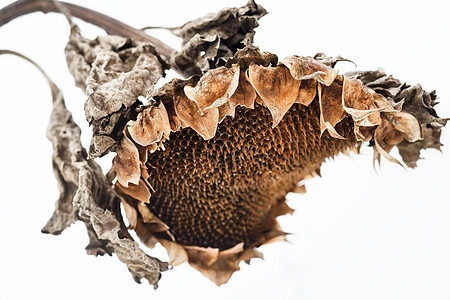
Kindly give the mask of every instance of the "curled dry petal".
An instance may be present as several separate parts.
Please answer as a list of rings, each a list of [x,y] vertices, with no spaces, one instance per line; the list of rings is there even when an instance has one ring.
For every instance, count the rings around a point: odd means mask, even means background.
[[[349,78],[344,76],[343,85],[342,101],[344,110],[352,116],[352,117],[359,126],[375,126],[381,124],[381,118],[379,112],[384,108],[378,108],[375,103],[373,97],[373,92],[362,84],[361,80]]]
[[[336,132],[335,127],[345,116],[345,112],[342,103],[342,84],[335,80],[330,86],[323,86],[319,84],[318,88],[321,118],[320,123],[321,134],[327,129],[329,133],[332,137],[343,139],[343,138],[340,134]]]
[[[167,251],[169,258],[169,264],[173,266],[176,266],[188,261],[188,255],[184,247],[175,242],[169,241],[165,239],[160,239],[158,240],[161,244]]]
[[[385,110],[385,107],[378,107],[375,102],[374,95],[376,95],[373,91],[363,85],[363,83],[358,79],[349,78],[344,75],[343,80],[342,105],[345,111],[353,118],[355,126],[354,131],[356,136],[359,141],[368,141],[372,138],[373,132],[372,128],[379,125],[381,122],[381,118],[380,111]]]
[[[221,285],[227,282],[235,271],[239,270],[239,263],[242,259],[240,258],[244,251],[244,243],[240,243],[225,251],[219,251],[218,249],[195,247],[186,247],[190,265],[195,268],[217,285]],[[248,256],[244,258],[248,260]]]
[[[349,62],[355,65],[356,67],[356,64],[352,61],[344,58],[340,56],[334,57],[329,57],[327,56],[323,53],[317,53],[314,57],[314,59],[325,65],[330,66],[328,67],[334,68],[337,62],[346,61],[344,62]]]
[[[228,102],[224,103],[223,105],[219,107],[219,122],[221,122],[226,116],[230,116],[234,118],[235,114],[235,109],[237,105],[243,106],[250,109],[254,109],[254,103],[257,95],[254,89],[251,85],[245,78],[245,72],[239,72],[239,82],[237,87],[233,94],[230,98]]]
[[[230,97],[234,94],[239,83],[239,74],[240,72],[239,67],[236,63],[232,68],[221,67],[211,70],[204,74],[194,87],[187,85],[183,88],[185,93],[188,98],[196,103],[201,112],[211,108],[216,108],[224,104],[229,101]]]
[[[195,102],[191,100],[185,95],[183,91],[180,91],[176,96],[175,94],[174,105],[175,111],[178,117],[185,123],[197,132],[201,136],[206,140],[214,137],[215,135],[219,119],[219,113],[218,108],[212,108],[202,113],[199,108]]]
[[[381,124],[377,127],[374,134],[375,148],[380,154],[390,161],[402,165],[399,161],[390,155],[389,154],[393,147],[397,145],[402,141],[404,137],[402,132],[398,131],[392,123],[386,119],[382,118]]]
[[[286,66],[290,71],[292,76],[297,80],[314,79],[323,84],[329,86],[335,79],[338,73],[339,72],[326,65],[310,57],[293,56],[289,56],[282,60],[279,64]]]
[[[398,131],[402,132],[406,140],[410,142],[414,142],[418,140],[422,139],[421,129],[419,124],[416,118],[408,113],[396,111],[388,112],[384,113],[384,115],[392,124]]]
[[[248,68],[247,78],[271,113],[273,120],[273,127],[276,127],[290,107],[296,102],[299,96],[299,92],[301,81],[299,80],[295,80],[291,75],[289,69],[283,66],[271,67],[264,67],[253,64]]]
[[[382,114],[386,119],[392,123],[397,130],[403,133],[406,140],[410,142],[414,142],[418,140],[422,139],[422,135],[420,125],[417,119],[412,115],[408,113],[395,109],[383,96],[378,94],[374,94],[374,101],[377,107],[383,108]]]
[[[137,148],[133,142],[125,135],[124,135],[117,149],[117,155],[114,160],[113,167],[117,175],[118,182],[124,187],[128,187],[130,183],[137,185],[139,184],[140,176],[141,176],[140,169],[140,164],[139,153]]]
[[[119,183],[121,182],[117,182],[115,187],[118,192],[128,195],[138,200],[143,202],[148,203],[150,198],[151,194],[148,187],[146,185],[142,179],[139,179],[139,183],[138,185],[131,183],[128,184],[128,188]]]
[[[142,146],[147,146],[156,142],[160,141],[164,135],[169,136],[171,130],[169,118],[166,110],[164,105],[161,101],[158,106],[151,106],[147,108],[142,112],[138,115],[136,121],[130,121],[127,127],[131,138],[137,143]]]

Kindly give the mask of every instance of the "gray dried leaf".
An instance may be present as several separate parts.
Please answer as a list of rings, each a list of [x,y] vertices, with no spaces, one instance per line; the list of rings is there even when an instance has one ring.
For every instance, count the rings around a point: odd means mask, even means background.
[[[0,50],[0,54],[10,54],[18,56],[28,61],[38,68],[47,80],[52,92],[53,107],[47,131],[47,137],[52,142],[54,151],[52,157],[53,167],[60,192],[60,196],[56,203],[55,211],[41,232],[58,235],[73,223],[80,220],[85,223],[90,241],[86,249],[87,253],[93,255],[100,255],[116,253],[117,257],[126,264],[135,281],[139,282],[143,277],[156,288],[162,272],[168,270],[168,264],[149,256],[143,252],[129,234],[121,216],[120,205],[121,201],[97,163],[92,160],[87,160],[87,154],[80,141],[81,130],[74,121],[71,114],[67,109],[61,91],[38,65],[28,58],[16,52],[5,50]]]
[[[217,13],[210,13],[205,16],[187,23],[179,27],[171,29],[171,32],[183,39],[182,50],[171,58],[172,65],[177,69],[188,75],[199,74],[203,73],[215,67],[217,62],[221,59],[225,60],[232,57],[236,51],[248,44],[253,42],[254,30],[258,25],[258,20],[267,13],[263,7],[250,0],[245,6],[238,8],[226,8],[221,10]]]
[[[393,99],[400,91],[403,88],[404,84],[397,79],[390,75],[386,75],[383,69],[380,68],[374,71],[361,71],[349,72],[345,74],[346,76],[359,79],[368,87],[387,98],[390,103],[394,105]]]
[[[217,56],[220,45],[220,38],[215,35],[202,36],[197,34],[185,44],[183,46],[182,50],[171,57],[171,64],[179,70],[188,75],[203,73],[210,69],[210,63],[211,59]]]
[[[168,270],[168,264],[147,255],[143,252],[129,234],[123,222],[120,210],[120,199],[114,191],[97,163],[92,160],[87,160],[86,150],[82,147],[80,139],[81,130],[74,121],[70,112],[66,108],[62,94],[55,84],[51,83],[53,99],[53,108],[47,132],[47,136],[53,144],[54,151],[52,159],[55,173],[60,191],[60,196],[57,202],[54,214],[42,230],[44,233],[59,234],[74,222],[80,220],[85,223],[90,240],[89,244],[86,248],[88,254],[101,255],[115,253],[122,262],[126,264],[134,279],[139,282],[143,277],[156,287],[162,272]]]
[[[117,144],[126,121],[133,117],[133,107],[138,104],[137,97],[146,96],[152,91],[157,80],[164,75],[164,71],[168,66],[150,44],[112,35],[101,37],[91,40],[85,38],[77,32],[73,32],[65,49],[66,58],[70,71],[74,78],[76,85],[83,89],[88,98],[85,104],[85,112],[86,118],[93,127],[93,137],[89,151],[89,157],[99,157],[114,149]]]
[[[441,125],[445,125],[446,121],[438,117],[433,107],[437,104],[435,91],[429,92],[423,90],[419,83],[414,86],[410,87],[406,87],[400,92],[395,96],[394,101],[397,102],[403,101],[402,110],[411,114],[422,124],[432,124],[436,123]]]
[[[436,128],[424,126],[422,128],[423,139],[415,142],[411,143],[405,140],[398,145],[397,147],[402,158],[405,163],[408,167],[413,168],[417,167],[417,162],[420,158],[420,152],[422,149],[433,148],[439,150],[442,145],[440,142],[441,128]]]

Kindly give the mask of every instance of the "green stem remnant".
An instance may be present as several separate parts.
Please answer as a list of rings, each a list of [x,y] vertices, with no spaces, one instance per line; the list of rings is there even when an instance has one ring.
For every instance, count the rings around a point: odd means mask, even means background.
[[[172,53],[177,51],[154,37],[148,35],[142,31],[101,13],[76,5],[64,2],[59,2],[62,4],[70,11],[71,15],[75,17],[104,29],[107,33],[121,36],[141,41],[148,42],[154,45],[158,52],[169,61]],[[1,9],[0,10],[0,27],[21,16],[35,12],[44,12],[42,13],[54,12],[61,13],[60,9],[51,1],[47,0],[19,0]]]

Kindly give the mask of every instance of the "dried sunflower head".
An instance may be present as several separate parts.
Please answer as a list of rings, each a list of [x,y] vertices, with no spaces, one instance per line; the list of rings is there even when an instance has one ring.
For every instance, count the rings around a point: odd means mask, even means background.
[[[275,56],[249,46],[239,52],[223,66],[208,71],[201,77],[172,81],[153,94],[153,101],[125,126],[123,137],[118,147],[113,169],[117,176],[116,189],[121,196],[130,225],[145,244],[151,247],[158,241],[167,248],[172,265],[187,261],[218,285],[225,283],[238,268],[239,262],[262,256],[255,248],[276,240],[285,239],[285,234],[276,220],[277,216],[292,212],[285,201],[285,194],[298,190],[297,182],[320,174],[320,166],[329,157],[358,150],[362,142],[371,142],[374,147],[374,160],[378,160],[381,155],[392,161],[399,162],[388,154],[392,148],[403,141],[414,143],[422,138],[421,126],[417,118],[398,105],[394,98],[384,97],[382,87],[378,92],[368,87],[356,75],[340,75],[331,67],[336,60],[322,56],[316,58],[291,56],[278,63]]]

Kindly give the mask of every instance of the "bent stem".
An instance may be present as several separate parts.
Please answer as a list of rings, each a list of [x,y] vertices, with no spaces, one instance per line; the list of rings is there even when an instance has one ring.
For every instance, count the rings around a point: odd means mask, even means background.
[[[72,16],[99,27],[103,29],[108,33],[150,43],[155,46],[158,52],[169,61],[172,54],[177,51],[159,40],[135,28],[108,16],[87,8],[80,6],[64,2],[59,2],[66,7]],[[62,13],[59,7],[58,7],[50,0],[19,0],[1,9],[0,10],[0,27],[21,16],[35,12],[41,12],[46,13],[51,12]]]

